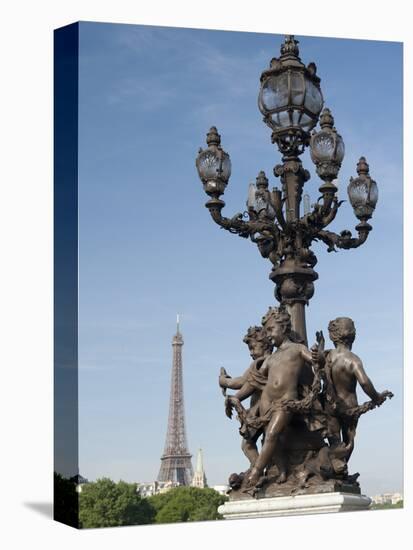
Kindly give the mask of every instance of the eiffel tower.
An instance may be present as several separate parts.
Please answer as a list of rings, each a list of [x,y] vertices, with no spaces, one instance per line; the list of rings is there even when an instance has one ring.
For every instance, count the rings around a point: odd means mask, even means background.
[[[169,413],[168,424],[166,439],[163,455],[161,457],[161,465],[157,480],[160,482],[166,482],[170,481],[184,485],[190,485],[193,477],[193,470],[191,460],[191,455],[188,450],[185,426],[184,409],[183,383],[182,370],[182,349],[184,342],[181,334],[179,330],[179,314],[177,317],[177,331],[172,340],[173,356]]]

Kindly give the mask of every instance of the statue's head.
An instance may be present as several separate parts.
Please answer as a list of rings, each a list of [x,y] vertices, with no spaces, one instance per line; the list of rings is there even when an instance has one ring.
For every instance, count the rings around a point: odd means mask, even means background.
[[[228,483],[232,490],[236,490],[240,488],[242,484],[244,477],[244,473],[239,474],[235,473],[232,473],[229,477]]]
[[[328,326],[329,334],[330,338],[336,347],[340,343],[345,345],[351,349],[353,343],[356,335],[356,331],[354,323],[352,319],[347,317],[339,317],[329,322]]]
[[[273,345],[271,341],[263,327],[253,326],[249,327],[247,333],[243,339],[244,342],[248,345],[250,352],[251,356],[254,360],[259,358],[272,352]]]
[[[270,307],[268,311],[262,320],[262,324],[274,345],[278,347],[284,341],[285,337],[291,335],[291,319],[289,314],[286,309],[282,307],[278,308],[274,307]]]

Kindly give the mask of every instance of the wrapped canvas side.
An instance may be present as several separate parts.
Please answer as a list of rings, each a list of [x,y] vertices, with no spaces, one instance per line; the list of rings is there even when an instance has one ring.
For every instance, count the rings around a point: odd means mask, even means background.
[[[79,527],[79,506],[76,480],[79,473],[78,460],[78,59],[79,29],[77,23],[56,30],[54,34],[54,519],[74,527]]]

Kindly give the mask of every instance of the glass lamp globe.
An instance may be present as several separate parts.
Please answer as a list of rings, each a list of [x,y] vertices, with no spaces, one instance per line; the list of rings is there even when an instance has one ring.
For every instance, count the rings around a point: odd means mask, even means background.
[[[378,199],[378,187],[375,181],[369,176],[369,166],[364,157],[361,157],[357,165],[358,178],[350,178],[350,182],[348,188],[348,195],[355,214],[359,220],[364,221],[371,218],[376,206]]]
[[[231,173],[231,163],[229,155],[220,147],[221,139],[215,126],[211,128],[207,135],[207,142],[208,148],[204,150],[200,149],[196,162],[196,166],[198,171],[199,176],[204,186],[206,193],[212,196],[218,196],[223,193],[230,177]]]
[[[343,139],[337,132],[333,126],[334,124],[334,119],[329,109],[325,108],[323,111],[320,118],[321,131],[313,134],[311,139],[310,150],[311,158],[315,164],[332,161],[341,164],[344,157],[345,149]]]
[[[316,67],[314,63],[310,63],[306,68],[298,56],[298,41],[291,36],[287,36],[285,42],[281,47],[281,58],[272,58],[270,68],[261,74],[261,86],[258,99],[258,106],[267,125],[271,127],[276,134],[288,130],[298,130],[308,133],[316,124],[323,105],[323,98],[319,83],[320,79],[316,75]]]
[[[334,119],[329,109],[325,108],[320,117],[320,122],[321,130],[312,134],[310,142],[310,154],[313,162],[317,168],[317,172],[322,179],[331,180],[336,178],[342,163],[344,157],[345,149],[343,140],[334,127]]]

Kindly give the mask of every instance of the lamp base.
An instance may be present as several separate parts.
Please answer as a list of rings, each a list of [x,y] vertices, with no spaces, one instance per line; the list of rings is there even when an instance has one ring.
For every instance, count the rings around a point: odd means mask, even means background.
[[[242,519],[264,517],[270,517],[300,515],[305,515],[319,513],[333,513],[351,511],[368,510],[372,502],[370,498],[364,495],[360,495],[340,492],[334,492],[332,493],[324,493],[268,498],[229,501],[219,507],[218,512],[226,519]]]

